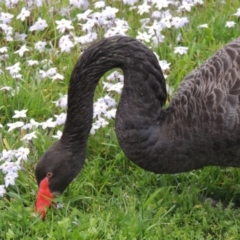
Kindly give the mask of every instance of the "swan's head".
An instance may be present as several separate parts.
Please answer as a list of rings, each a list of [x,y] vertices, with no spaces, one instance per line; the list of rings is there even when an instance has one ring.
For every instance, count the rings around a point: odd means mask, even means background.
[[[69,150],[67,150],[60,141],[60,140],[47,150],[47,151],[41,158],[38,163],[36,169],[35,174],[38,185],[38,191],[35,210],[40,213],[43,220],[44,220],[46,213],[46,208],[50,206],[53,200],[55,195],[62,194],[66,188],[77,175],[81,169],[85,160],[81,158],[81,154],[75,154]]]

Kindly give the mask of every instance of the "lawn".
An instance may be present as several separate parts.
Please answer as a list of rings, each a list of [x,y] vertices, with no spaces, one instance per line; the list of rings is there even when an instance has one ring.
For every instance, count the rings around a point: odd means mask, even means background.
[[[42,221],[34,211],[37,189],[34,171],[39,158],[61,135],[66,116],[66,97],[70,75],[74,65],[82,52],[92,43],[103,38],[117,34],[123,34],[136,38],[151,48],[158,57],[166,79],[168,90],[168,104],[182,79],[191,71],[196,68],[215,52],[240,34],[240,5],[238,0],[187,0],[157,1],[117,0],[111,1],[63,0],[59,1],[27,0],[0,0],[0,208],[1,212],[0,225],[0,239],[8,240],[33,239],[83,239],[154,240],[209,239],[238,240],[240,232],[240,170],[236,168],[209,167],[187,173],[164,175],[150,173],[138,167],[127,159],[118,144],[114,129],[114,118],[123,83],[123,76],[121,70],[115,69],[103,76],[98,85],[95,94],[93,127],[89,138],[87,158],[84,168],[63,194],[55,199],[56,207],[48,210],[46,220]],[[217,201],[216,207],[212,207],[210,197]]]

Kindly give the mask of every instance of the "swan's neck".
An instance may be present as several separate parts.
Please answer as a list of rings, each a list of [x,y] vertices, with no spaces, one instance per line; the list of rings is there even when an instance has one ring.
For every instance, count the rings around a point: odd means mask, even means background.
[[[124,73],[124,86],[117,113],[116,126],[117,135],[121,146],[128,157],[128,151],[123,143],[126,133],[130,142],[134,142],[136,148],[142,147],[143,141],[146,136],[158,122],[161,114],[161,106],[165,103],[166,97],[165,81],[157,60],[153,53],[146,47],[136,41],[129,38],[113,38],[105,39],[94,45],[84,52],[74,69],[71,77],[68,95],[68,105],[67,118],[61,141],[62,140],[73,149],[85,150],[88,136],[92,125],[93,105],[93,98],[96,85],[103,74],[113,68],[121,68]]]

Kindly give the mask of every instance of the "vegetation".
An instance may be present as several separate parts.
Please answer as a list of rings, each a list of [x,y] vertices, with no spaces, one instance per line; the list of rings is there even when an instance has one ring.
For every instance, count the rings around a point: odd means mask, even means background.
[[[108,119],[105,127],[96,127],[96,133],[89,136],[88,153],[85,166],[63,195],[55,199],[57,209],[51,208],[44,223],[34,211],[37,186],[34,175],[34,170],[38,160],[48,147],[57,140],[53,138],[61,128],[62,122],[57,123],[55,115],[59,116],[63,110],[55,102],[66,94],[71,71],[81,52],[95,39],[91,39],[83,43],[84,39],[78,40],[74,37],[84,36],[87,32],[83,28],[84,23],[76,15],[83,13],[86,1],[78,1],[84,4],[79,8],[72,3],[71,7],[68,1],[45,1],[38,7],[34,1],[20,1],[12,7],[10,1],[0,1],[0,66],[0,154],[0,186],[0,196],[0,208],[1,212],[0,225],[0,239],[39,239],[115,239],[177,240],[184,239],[221,239],[228,240],[239,239],[240,229],[240,181],[240,170],[235,168],[207,167],[203,169],[174,175],[157,175],[143,170],[131,163],[124,155],[117,142],[114,130],[114,119]],[[192,4],[189,11],[182,7],[185,1],[170,1],[179,3],[178,7],[171,4],[161,9],[152,1],[148,1],[148,12],[140,13],[142,1],[136,1],[133,6],[116,1],[106,1],[106,5],[119,10],[112,20],[123,19],[128,23],[125,33],[140,39],[157,53],[160,60],[166,60],[171,66],[165,70],[169,87],[175,90],[186,74],[197,67],[222,46],[239,36],[240,26],[238,9],[240,6],[237,0],[210,0],[200,4]],[[161,42],[159,37],[156,45],[153,41],[155,35],[150,35],[144,22],[150,19],[146,26],[154,25],[153,12],[158,10],[162,13],[168,9],[172,16],[187,17],[188,21],[184,26],[159,29],[155,34],[161,33],[166,38]],[[107,92],[109,85],[104,89],[103,82],[107,82],[108,73],[102,79],[98,86],[95,96],[96,101],[107,94],[117,101],[119,98],[118,89]],[[100,39],[117,24],[108,28],[95,24],[88,33],[96,33],[96,38]],[[5,155],[12,153],[11,161],[16,163],[15,167],[21,166],[21,170],[12,172],[12,168],[6,172]],[[41,30],[31,28],[40,16],[48,25]],[[64,18],[70,21],[73,27],[58,28],[57,22]],[[89,9],[102,13],[106,7],[97,8],[94,1],[90,1]],[[19,15],[24,6],[31,14],[21,21]],[[174,48],[181,46],[187,47],[187,54],[178,54]],[[24,127],[32,119],[39,123],[31,129]],[[34,45],[40,41],[47,42],[42,51]],[[10,123],[23,122],[19,126],[10,131]],[[26,40],[20,41],[17,32],[26,35]],[[212,207],[212,201],[207,201],[208,197],[217,200],[216,207]],[[234,21],[235,25],[231,27],[226,26],[227,21]],[[144,40],[140,33],[145,33],[151,37]],[[55,118],[52,125],[45,122],[51,118]],[[26,115],[15,112],[27,109]],[[37,61],[35,66],[30,64],[29,60]],[[12,14],[12,18],[6,17],[3,13]],[[18,51],[25,45],[28,50],[22,49],[23,53]],[[19,62],[19,71],[16,65],[11,72],[12,67]],[[154,20],[159,23],[163,16]],[[36,138],[29,136],[34,131]],[[199,26],[207,23],[207,28]],[[55,67],[52,73],[46,72]],[[113,8],[107,11],[113,13]],[[7,90],[6,85],[12,88]],[[111,84],[120,82],[116,80]],[[60,15],[65,11],[66,15]],[[63,47],[69,46],[69,50]]]

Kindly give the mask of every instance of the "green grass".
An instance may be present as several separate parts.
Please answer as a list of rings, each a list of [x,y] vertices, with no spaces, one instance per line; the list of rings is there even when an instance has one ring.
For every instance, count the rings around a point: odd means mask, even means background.
[[[109,127],[97,131],[96,135],[90,137],[88,145],[88,154],[85,166],[78,177],[71,184],[61,197],[56,198],[56,202],[63,204],[63,208],[56,210],[50,209],[44,222],[33,213],[37,188],[34,176],[34,169],[39,158],[54,141],[51,136],[56,133],[56,129],[50,131],[38,130],[38,139],[33,140],[30,150],[29,161],[24,164],[15,185],[8,187],[6,196],[0,199],[0,239],[8,240],[15,239],[50,239],[88,239],[149,240],[211,239],[228,240],[239,239],[240,229],[240,170],[235,168],[208,167],[203,169],[186,173],[171,175],[157,175],[143,170],[133,164],[126,158],[118,145],[114,131],[114,122]],[[1,90],[0,95],[0,122],[3,126],[0,133],[0,152],[4,149],[15,149],[25,144],[19,139],[26,133],[16,130],[9,132],[6,124],[14,121],[12,117],[15,110],[29,109],[27,120],[33,118],[37,121],[41,122],[61,112],[52,102],[67,93],[68,80],[74,65],[80,53],[80,47],[75,47],[70,54],[65,53],[57,54],[57,44],[60,34],[55,29],[55,20],[60,18],[59,14],[51,16],[47,11],[49,7],[45,4],[41,9],[33,11],[29,22],[22,23],[13,18],[11,26],[19,32],[24,32],[28,34],[27,47],[33,47],[36,41],[44,39],[52,42],[54,52],[40,54],[33,49],[22,58],[13,53],[23,44],[15,41],[8,44],[3,38],[0,30],[0,46],[8,46],[9,59],[1,62],[2,70],[20,60],[22,68],[23,81],[16,82],[8,73],[0,75],[0,87],[7,85],[14,87],[19,86],[20,92],[12,97]],[[165,42],[158,47],[153,49],[159,54],[161,60],[165,59],[172,64],[169,72],[168,83],[176,88],[185,75],[198,66],[217,50],[233,39],[238,38],[240,31],[240,21],[233,15],[240,6],[238,1],[213,1],[205,1],[204,6],[194,7],[190,13],[183,13],[189,17],[190,23],[182,29],[174,29],[164,30]],[[65,78],[63,82],[45,80],[40,83],[37,79],[37,67],[26,67],[26,61],[30,59],[42,60],[49,58]],[[135,37],[141,26],[140,22],[140,16],[119,1],[110,5],[115,6],[119,9],[118,17],[126,19],[131,27],[129,35]],[[48,21],[49,26],[45,32],[32,33],[28,32],[28,26],[31,22],[36,20],[39,15]],[[178,45],[189,47],[188,55],[180,56],[173,53],[173,49],[176,45],[176,37],[180,32],[182,36],[182,40]],[[208,196],[227,204],[228,207],[223,209],[219,203],[215,209],[205,200]],[[21,10],[21,6],[7,10],[1,1],[0,8],[17,16]],[[234,21],[238,24],[232,29],[225,28],[225,21]],[[104,93],[100,83],[97,90],[96,99]],[[207,22],[210,28],[200,29],[196,26]],[[80,11],[73,10],[71,14],[72,19]],[[0,179],[0,185],[4,181]],[[63,5],[67,5],[65,0]]]

